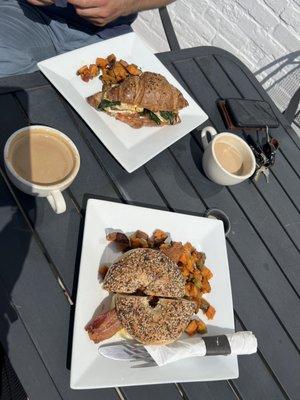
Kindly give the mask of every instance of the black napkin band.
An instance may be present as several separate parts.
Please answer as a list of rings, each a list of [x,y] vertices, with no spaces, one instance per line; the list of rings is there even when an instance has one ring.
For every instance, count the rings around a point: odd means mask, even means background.
[[[216,336],[212,336],[202,337],[205,343],[206,349],[206,356],[213,355],[226,355],[231,354],[231,348],[228,339],[226,335],[220,335]]]

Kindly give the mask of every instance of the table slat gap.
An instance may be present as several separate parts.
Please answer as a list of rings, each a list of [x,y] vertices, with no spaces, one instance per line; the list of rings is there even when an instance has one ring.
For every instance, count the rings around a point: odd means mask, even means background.
[[[296,350],[298,354],[300,354],[300,350],[298,346],[280,318],[277,313],[268,299],[265,295],[263,291],[252,275],[250,270],[239,254],[233,243],[232,243],[230,239],[226,239],[235,255],[238,259],[240,263],[241,263],[248,274],[251,280],[262,296],[270,309],[271,309],[278,322],[292,343]],[[240,318],[238,314],[236,314],[239,320],[242,324],[242,321],[241,316]]]
[[[275,263],[281,271],[285,278],[296,295],[299,299],[300,301],[300,295],[291,280],[287,275],[283,268],[273,254],[271,249],[269,247],[265,240],[262,236],[257,229],[255,225],[248,216],[244,209],[240,203],[237,199],[236,196],[228,186],[228,191],[231,195],[238,206],[249,223],[252,227],[255,232],[274,261]]]
[[[272,376],[273,378],[280,390],[286,400],[290,400],[291,399],[288,395],[280,381],[277,376],[275,372],[273,371],[268,362],[265,358],[261,350],[260,351],[259,342],[258,345],[257,353],[261,359],[264,364],[266,368]],[[241,325],[243,330],[247,330],[247,328],[241,319],[236,311],[234,311],[235,317],[238,321],[240,325]]]
[[[54,276],[68,303],[72,306],[73,302],[71,299],[71,296],[58,269],[55,265],[44,244],[28,217],[26,212],[15,194],[10,182],[0,167],[0,173],[3,179],[15,202],[25,221],[29,228],[35,241],[39,247],[47,261],[48,264]]]
[[[266,198],[263,193],[257,185],[253,182],[253,184],[255,188],[259,194],[261,196],[268,206],[275,218],[281,226],[284,231],[297,250],[300,256],[300,249],[298,245],[287,230],[285,226],[280,220],[276,214],[277,213],[273,210],[272,205]]]

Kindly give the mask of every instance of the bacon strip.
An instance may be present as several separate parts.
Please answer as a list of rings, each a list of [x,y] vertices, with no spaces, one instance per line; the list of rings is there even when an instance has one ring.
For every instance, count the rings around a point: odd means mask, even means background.
[[[115,309],[114,309],[102,314],[97,316],[84,328],[88,333],[90,338],[94,343],[98,343],[113,336],[122,328],[121,324],[118,319]]]

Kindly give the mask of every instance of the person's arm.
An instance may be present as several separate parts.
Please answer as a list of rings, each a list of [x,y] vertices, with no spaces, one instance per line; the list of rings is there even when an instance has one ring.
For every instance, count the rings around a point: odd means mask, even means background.
[[[165,6],[175,1],[176,0],[138,0],[133,2],[136,7],[136,10],[133,12],[143,11],[152,9],[157,8],[161,8],[159,7]]]
[[[73,4],[78,15],[86,19],[95,25],[103,26],[116,19],[119,17],[124,16],[141,11],[152,9],[164,6],[173,2],[175,0],[69,0],[69,3]]]
[[[37,6],[41,7],[39,6],[45,6],[52,5],[54,2],[54,0],[28,0],[26,1],[32,5]]]

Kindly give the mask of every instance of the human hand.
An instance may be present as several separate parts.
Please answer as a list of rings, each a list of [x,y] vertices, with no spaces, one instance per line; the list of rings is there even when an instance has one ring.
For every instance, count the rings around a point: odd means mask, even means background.
[[[116,19],[121,16],[129,15],[137,10],[137,4],[140,2],[136,0],[69,0],[68,3],[73,4],[78,15],[84,18],[93,24],[99,26],[103,26]]]
[[[27,0],[28,3],[35,6],[46,6],[54,4],[54,1],[52,0]]]

